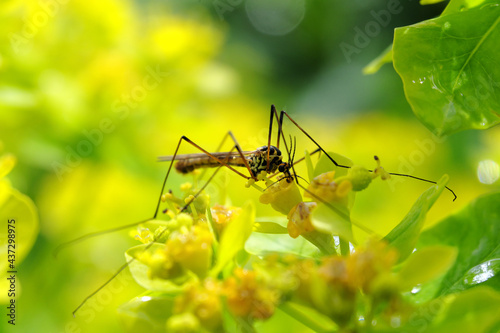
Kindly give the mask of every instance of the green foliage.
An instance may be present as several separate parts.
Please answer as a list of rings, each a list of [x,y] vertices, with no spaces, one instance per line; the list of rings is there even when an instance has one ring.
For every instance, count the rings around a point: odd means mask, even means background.
[[[241,212],[227,228],[221,238],[217,260],[217,264],[213,269],[212,274],[216,275],[235,257],[238,252],[244,248],[245,244],[253,229],[253,225],[255,218],[255,209],[252,203],[248,202],[243,208]]]
[[[174,297],[163,294],[148,293],[137,297],[122,305],[118,310],[119,315],[124,327],[127,332],[133,332],[144,331],[158,333],[165,332],[165,315],[171,315],[174,307]]]
[[[400,255],[399,260],[404,260],[411,254],[416,244],[425,221],[425,217],[427,213],[444,189],[449,179],[449,176],[443,176],[439,182],[421,195],[410,211],[405,217],[384,239],[397,249]]]
[[[394,43],[363,69],[364,74],[372,74],[377,72],[383,64],[393,61],[395,69],[403,81],[406,97],[416,116],[436,135],[443,136],[467,129],[486,129],[498,124],[500,120],[498,99],[500,94],[499,86],[500,75],[490,55],[498,53],[500,43],[499,10],[499,1],[471,0],[451,0],[441,16],[409,26],[395,29]],[[442,1],[420,1],[423,5],[436,3]]]
[[[466,129],[483,129],[488,128],[500,122],[500,117],[497,111],[500,106],[498,102],[500,94],[500,73],[490,55],[499,53],[500,37],[500,9],[498,1],[488,1],[480,6],[456,13],[449,14],[408,27],[398,28],[395,32],[393,53],[394,57],[394,67],[403,80],[406,96],[416,115],[425,125],[437,135],[446,135]]]
[[[450,216],[432,228],[423,232],[417,245],[418,249],[438,245],[455,246],[458,251],[457,259],[443,278],[428,284],[416,295],[417,298],[428,300],[435,297],[465,290],[479,285],[486,284],[500,291],[500,285],[497,275],[499,271],[498,263],[500,256],[500,193],[497,192],[480,197],[458,213]]]
[[[254,28],[255,8],[246,3],[222,1],[231,5],[222,18],[212,17],[216,2],[115,1],[65,1],[11,0],[0,4],[0,31],[5,38],[0,45],[0,141],[20,160],[14,170],[11,155],[0,157],[0,216],[3,221],[15,217],[18,222],[19,306],[18,331],[117,332],[116,308],[125,331],[178,332],[451,332],[470,331],[490,333],[498,331],[500,255],[498,247],[498,184],[479,185],[473,169],[480,159],[498,160],[498,130],[467,132],[436,141],[413,117],[405,119],[397,75],[369,78],[376,83],[368,86],[357,65],[337,56],[339,39],[345,32],[374,26],[375,21],[366,22],[359,2],[308,2],[306,14],[291,36],[266,36]],[[498,52],[497,1],[451,0],[441,16],[397,31],[395,42],[364,70],[372,74],[391,59],[404,82],[408,100],[417,115],[434,133],[445,136],[466,128],[487,128],[498,122],[498,71],[492,62]],[[221,170],[183,215],[177,209],[204,184],[211,170],[195,178],[193,186],[179,186],[187,180],[172,169],[166,187],[174,192],[151,221],[145,223],[129,238],[117,236],[97,237],[65,249],[56,262],[50,254],[58,244],[87,233],[132,223],[152,216],[161,182],[169,165],[153,162],[158,155],[172,154],[182,134],[212,152],[230,129],[246,151],[267,144],[268,108],[271,101],[284,108],[327,150],[335,150],[362,164],[355,176],[344,168],[335,168],[323,153],[308,154],[295,168],[305,189],[318,176],[335,170],[325,178],[338,193],[315,198],[297,186],[290,195],[277,191],[278,211],[259,203],[255,189],[243,189],[244,180],[227,170]],[[399,172],[402,165],[414,168],[409,173],[432,179],[447,171],[459,198],[455,203],[441,195],[446,179],[426,191],[424,182],[372,179],[369,170],[373,153],[383,157],[389,171]],[[70,314],[77,304],[124,263],[122,252],[130,266],[87,302],[72,319]],[[317,148],[285,118],[286,140],[297,137],[296,162],[304,151]],[[388,27],[369,39],[370,44],[358,48],[361,61],[368,59]],[[402,11],[389,22],[414,21],[413,2],[406,2]],[[8,239],[4,227],[0,232],[0,251],[4,255]],[[339,163],[353,167],[352,161],[336,153],[329,153]],[[183,142],[179,155],[200,152]],[[265,19],[269,26],[287,23],[294,15],[285,20]],[[431,76],[443,93],[426,86]],[[414,77],[427,79],[422,85],[410,83]],[[432,140],[432,149],[422,149],[420,143]],[[0,331],[11,331],[5,321],[0,324]],[[233,148],[228,140],[219,151]],[[1,292],[7,280],[2,275]]]
[[[401,282],[400,287],[402,291],[410,291],[414,286],[428,282],[439,277],[448,271],[455,261],[457,256],[457,252],[456,248],[437,245],[423,248],[410,256],[398,273],[399,278]]]
[[[500,321],[498,316],[500,305],[500,293],[487,287],[479,287],[454,295],[450,295],[443,300],[444,305],[440,312],[431,326],[424,332],[444,332],[448,333],[459,332],[479,332],[490,333],[497,332],[500,328]]]

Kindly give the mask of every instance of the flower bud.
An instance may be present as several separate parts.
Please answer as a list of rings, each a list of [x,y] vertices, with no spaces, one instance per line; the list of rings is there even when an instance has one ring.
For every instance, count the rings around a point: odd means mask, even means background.
[[[302,197],[300,193],[299,189],[295,182],[288,182],[283,178],[281,178],[266,189],[264,193],[260,196],[259,201],[264,204],[270,204],[277,211],[285,215],[287,215],[295,205],[302,201]]]

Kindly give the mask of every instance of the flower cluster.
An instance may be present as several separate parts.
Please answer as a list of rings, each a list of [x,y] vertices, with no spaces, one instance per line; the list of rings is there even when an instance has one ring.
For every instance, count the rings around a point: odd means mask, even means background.
[[[320,210],[319,206],[332,204],[349,209],[351,193],[366,188],[371,180],[379,176],[386,179],[387,175],[380,166],[373,171],[356,167],[351,168],[347,174],[336,178],[334,171],[321,174],[313,179],[305,191],[305,196],[313,201],[304,202],[298,184],[283,178],[273,182],[267,180],[268,186],[259,199],[262,203],[271,204],[273,208],[287,216],[287,231],[292,238],[303,236],[322,251],[322,255],[308,258],[284,253],[253,256],[245,251],[244,245],[251,232],[255,217],[247,205],[243,208],[220,205],[208,206],[208,196],[202,193],[197,197],[193,197],[193,187],[187,183],[182,186],[184,197],[176,198],[171,191],[163,197],[166,207],[166,221],[151,221],[138,229],[134,237],[144,243],[134,257],[148,270],[134,277],[139,280],[148,279],[143,285],[152,285],[156,294],[174,295],[173,304],[165,315],[165,325],[167,332],[225,332],[229,315],[235,323],[252,326],[254,322],[268,319],[275,313],[276,309],[289,303],[300,303],[328,317],[341,329],[347,331],[357,331],[359,327],[371,325],[375,314],[396,313],[401,305],[401,292],[399,276],[393,272],[398,256],[397,251],[382,241],[372,239],[363,246],[358,246],[350,253],[343,251],[341,256],[336,253],[332,234],[315,229],[315,212]],[[314,241],[326,241],[321,248]],[[154,281],[165,281],[172,284],[159,284]],[[360,317],[366,318],[366,322],[359,322]],[[230,246],[238,246],[234,251]]]

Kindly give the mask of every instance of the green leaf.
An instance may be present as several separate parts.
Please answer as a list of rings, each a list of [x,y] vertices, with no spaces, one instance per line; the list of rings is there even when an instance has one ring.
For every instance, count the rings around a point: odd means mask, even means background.
[[[500,8],[498,1],[487,1],[483,5],[463,11],[446,15],[410,26],[396,29],[393,50],[394,67],[402,79],[407,99],[417,117],[433,132],[439,136],[446,135],[466,129],[486,129],[500,122],[500,69],[494,59],[500,51]]]
[[[233,219],[227,226],[223,233],[220,241],[217,262],[212,271],[212,275],[217,275],[224,267],[227,264],[231,261],[240,250],[244,248],[245,243],[252,232],[255,219],[255,208],[251,202],[247,202],[242,209],[240,214]]]
[[[286,313],[292,318],[298,321],[317,332],[325,333],[330,332],[336,332],[338,328],[336,324],[328,317],[320,313],[316,310],[310,307],[293,302],[285,302],[279,305],[279,309]]]
[[[254,232],[264,233],[271,234],[288,234],[288,230],[284,227],[277,223],[273,222],[256,222],[254,226]]]
[[[301,235],[305,239],[315,246],[325,255],[336,255],[337,253],[335,242],[333,236],[330,234],[326,234],[320,231],[312,230],[314,231],[307,232]]]
[[[259,256],[263,256],[272,253],[294,254],[303,257],[311,257],[316,258],[321,256],[321,254],[317,247],[314,246],[302,237],[299,237],[295,239],[290,237],[288,234],[284,235],[272,234],[252,233],[245,245],[245,250],[251,254]]]
[[[420,0],[420,5],[425,5],[434,4],[445,1],[443,0]]]
[[[374,59],[367,65],[363,69],[363,74],[368,75],[374,74],[379,71],[382,66],[387,63],[391,63],[393,60],[393,44],[391,44],[378,56]],[[476,6],[484,2],[486,0],[451,0],[441,15],[442,16],[451,14],[459,12]],[[443,0],[421,0],[419,4],[423,5],[433,4],[445,1]]]
[[[429,246],[440,245],[455,246],[458,250],[457,260],[445,276],[441,279],[422,287],[421,291],[415,296],[419,301],[424,301],[434,297],[464,290],[487,283],[495,289],[500,290],[500,284],[498,276],[499,271],[500,245],[500,191],[492,194],[479,197],[460,212],[447,218],[438,224],[422,233],[416,249],[422,249]]]
[[[432,323],[431,327],[424,332],[454,333],[459,332],[473,332],[477,333],[486,332],[497,332],[500,327],[500,294],[491,288],[483,287],[480,287],[460,293],[447,296],[443,301],[444,308],[442,310]]]
[[[316,165],[314,171],[314,177],[315,177],[323,173],[329,172],[335,169],[335,178],[346,175],[349,169],[345,168],[337,168],[334,163],[330,160],[327,155],[323,153]],[[328,155],[339,164],[351,167],[353,166],[353,162],[348,158],[342,155],[328,151]]]
[[[159,278],[151,278],[149,275],[150,267],[145,264],[138,259],[137,258],[145,251],[152,253],[156,252],[158,250],[164,250],[166,244],[154,243],[148,249],[147,247],[151,244],[144,244],[133,247],[129,249],[125,252],[125,255],[127,262],[131,261],[129,265],[130,272],[137,283],[146,289],[154,291],[159,291],[163,292],[176,293],[184,289],[183,284],[175,283],[173,281]],[[181,283],[187,281],[188,277],[186,274],[183,278],[177,281]]]
[[[171,316],[173,309],[175,296],[171,295],[165,295],[157,296],[153,293],[148,293],[148,294],[134,298],[128,302],[119,307],[117,311],[125,329],[128,332],[146,332],[161,333],[165,332],[165,326],[167,318]]]
[[[367,65],[363,68],[362,72],[366,75],[375,74],[384,64],[392,62],[392,58],[393,56],[392,51],[393,45],[391,44],[377,57],[374,59]]]
[[[454,264],[457,256],[457,249],[453,247],[438,245],[423,248],[413,253],[404,264],[398,275],[400,282],[400,287],[402,291],[406,291],[419,284],[425,283],[442,275],[447,272],[450,267]]]
[[[306,170],[307,168],[309,182],[311,182],[313,180],[314,176],[314,169],[312,161],[311,156],[307,150],[305,152],[304,158],[306,165]]]
[[[477,6],[485,2],[485,0],[451,0],[441,15],[442,16],[460,12]]]
[[[398,251],[400,256],[398,261],[402,261],[408,257],[412,252],[416,245],[422,228],[424,224],[426,215],[428,211],[432,206],[444,189],[449,179],[448,175],[445,175],[433,186],[424,192],[417,200],[408,213],[398,225],[387,235],[384,238],[390,245],[395,247]]]
[[[355,243],[355,242],[352,230],[352,225],[350,221],[345,218],[349,216],[349,211],[343,207],[338,204],[337,209],[341,210],[344,214],[341,215],[327,205],[323,204],[318,204],[317,208],[312,211],[311,218],[311,222],[315,229],[319,231],[332,234],[337,235],[346,240],[350,242]]]

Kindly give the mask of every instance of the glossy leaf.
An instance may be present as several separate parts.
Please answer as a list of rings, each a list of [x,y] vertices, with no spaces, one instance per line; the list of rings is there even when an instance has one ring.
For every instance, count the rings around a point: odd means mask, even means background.
[[[245,243],[252,232],[255,219],[255,208],[251,202],[247,202],[244,206],[240,214],[230,221],[223,234],[220,241],[216,266],[212,269],[212,274],[216,275],[223,269],[225,265],[231,261],[240,250],[244,248]]]
[[[382,66],[387,63],[391,63],[393,60],[393,44],[390,45],[367,65],[363,69],[363,74],[367,75],[374,74],[379,71]],[[442,16],[451,14],[475,7],[484,2],[486,0],[451,0],[441,15]],[[433,4],[445,1],[446,0],[421,0],[419,4],[424,5]]]
[[[430,284],[423,286],[416,298],[422,301],[438,296],[468,289],[486,283],[500,291],[500,284],[498,276],[499,267],[497,261],[500,257],[500,191],[478,198],[461,211],[447,218],[438,224],[422,233],[416,249],[437,245],[455,246],[458,250],[457,260],[444,277]]]
[[[460,12],[477,6],[485,2],[485,0],[451,0],[448,4],[444,11],[443,10],[442,16]]]
[[[500,8],[497,1],[487,1],[483,5],[463,11],[446,15],[410,26],[396,29],[395,34],[393,52],[394,67],[403,80],[406,97],[417,117],[436,135],[441,136],[467,129],[486,129],[500,122],[500,71],[493,56],[500,51]]]
[[[167,319],[172,313],[174,302],[174,296],[164,295],[156,295],[152,293],[146,295],[137,297],[122,305],[118,310],[119,315],[124,327],[127,332],[151,332],[156,333],[165,332],[165,324]]]
[[[448,270],[455,262],[458,252],[456,248],[445,246],[437,245],[423,248],[413,253],[404,264],[398,274],[401,290],[404,291],[410,290],[416,285],[425,283],[431,280],[439,277],[448,271]]]
[[[433,4],[445,1],[443,0],[420,0],[420,4],[423,5]]]
[[[440,314],[436,317],[431,326],[426,332],[452,333],[461,332],[490,333],[497,332],[500,327],[500,293],[490,288],[480,287],[460,293],[448,296],[444,299],[441,305],[444,306]]]
[[[262,221],[264,222],[256,222],[254,226],[254,232],[264,233],[273,234],[288,234],[287,228],[280,225],[280,224],[273,222],[266,222]]]
[[[346,208],[342,210],[342,206],[337,206],[337,208],[345,213],[341,215],[334,210],[329,206],[325,204],[319,204],[317,208],[312,212],[311,218],[311,222],[315,229],[319,231],[332,234],[337,235],[344,239],[349,241],[355,243],[355,242],[352,230],[352,223],[345,217],[350,215]]]
[[[398,225],[387,235],[383,238],[390,243],[389,244],[397,249],[400,255],[399,260],[402,261],[410,255],[414,249],[425,221],[426,214],[443,191],[449,179],[448,175],[445,175],[433,186],[424,192],[417,200],[408,213]]]
[[[273,253],[294,254],[303,257],[320,257],[320,252],[317,247],[316,247],[302,237],[292,238],[287,234],[282,235],[274,234],[252,233],[245,245],[245,250],[251,254],[259,256],[267,255]]]

